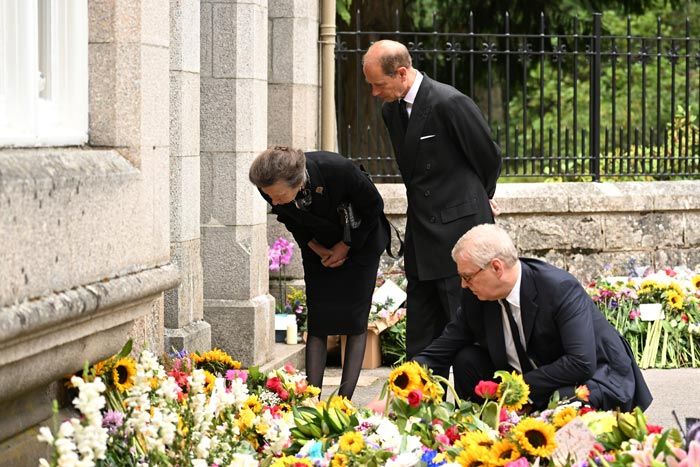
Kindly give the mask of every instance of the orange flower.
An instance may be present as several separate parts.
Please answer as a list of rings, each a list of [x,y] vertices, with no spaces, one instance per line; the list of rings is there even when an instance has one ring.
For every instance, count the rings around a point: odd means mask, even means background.
[[[575,393],[576,397],[582,401],[587,402],[589,401],[590,392],[586,385],[581,385],[577,387],[576,386]]]

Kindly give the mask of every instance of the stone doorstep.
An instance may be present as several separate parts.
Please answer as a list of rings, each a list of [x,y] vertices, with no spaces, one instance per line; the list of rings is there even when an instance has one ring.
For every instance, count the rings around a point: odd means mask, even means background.
[[[288,362],[293,364],[296,369],[303,369],[305,366],[305,344],[302,343],[294,345],[290,345],[285,343],[275,343],[271,360],[260,366],[260,372],[265,373],[281,367]]]

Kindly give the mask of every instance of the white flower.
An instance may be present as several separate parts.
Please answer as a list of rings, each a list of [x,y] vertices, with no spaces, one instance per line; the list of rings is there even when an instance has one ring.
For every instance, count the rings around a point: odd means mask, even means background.
[[[258,467],[259,463],[252,455],[248,454],[243,454],[237,453],[232,456],[230,467]]]
[[[388,459],[385,465],[387,467],[411,467],[417,465],[421,459],[410,453],[403,453],[405,454],[400,454],[394,458]]]

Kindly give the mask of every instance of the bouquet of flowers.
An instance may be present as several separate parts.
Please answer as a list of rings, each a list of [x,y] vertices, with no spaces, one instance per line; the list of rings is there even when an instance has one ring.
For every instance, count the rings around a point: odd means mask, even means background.
[[[587,289],[589,294],[607,318],[626,339],[629,343],[641,368],[697,367],[700,362],[700,274],[684,268],[668,268],[657,272],[646,269],[644,277],[603,277],[590,284]],[[649,320],[640,311],[641,307],[655,302],[661,308],[662,314]]]
[[[288,313],[290,309],[286,300],[287,296],[286,289],[286,282],[283,276],[283,271],[284,267],[290,264],[293,256],[294,244],[283,237],[280,237],[268,248],[269,272],[275,273],[277,282],[279,297],[276,307],[276,313]]]

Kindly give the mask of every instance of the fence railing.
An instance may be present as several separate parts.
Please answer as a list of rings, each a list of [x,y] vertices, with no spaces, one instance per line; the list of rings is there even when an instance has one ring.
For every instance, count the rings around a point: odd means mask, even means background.
[[[362,74],[361,57],[372,42],[386,37],[407,44],[415,67],[434,78],[452,85],[473,98],[482,110],[504,155],[502,176],[597,181],[603,178],[692,178],[700,176],[700,50],[698,37],[691,37],[689,20],[685,20],[685,34],[681,37],[663,36],[661,20],[657,20],[657,34],[651,37],[634,36],[628,17],[624,36],[602,34],[602,16],[596,13],[590,22],[574,22],[572,34],[546,34],[544,18],[537,34],[511,34],[508,14],[501,33],[475,33],[474,17],[469,17],[469,32],[390,32],[362,31],[358,12],[355,31],[339,32],[336,47],[336,96],[340,153],[367,167],[378,181],[400,181],[389,138],[381,118],[381,102],[373,98]]]

